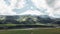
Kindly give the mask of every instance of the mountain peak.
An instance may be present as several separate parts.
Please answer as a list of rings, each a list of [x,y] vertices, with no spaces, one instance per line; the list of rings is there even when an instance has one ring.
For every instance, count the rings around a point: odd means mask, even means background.
[[[21,15],[40,15],[44,14],[39,11],[35,10],[29,10],[27,11],[26,11],[22,13],[19,14]]]

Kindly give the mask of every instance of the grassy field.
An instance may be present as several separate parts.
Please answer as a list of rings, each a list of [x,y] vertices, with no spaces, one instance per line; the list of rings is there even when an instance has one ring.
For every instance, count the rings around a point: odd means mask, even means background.
[[[0,34],[60,34],[60,28],[56,28],[52,29],[41,29],[29,30],[6,30],[0,31]]]

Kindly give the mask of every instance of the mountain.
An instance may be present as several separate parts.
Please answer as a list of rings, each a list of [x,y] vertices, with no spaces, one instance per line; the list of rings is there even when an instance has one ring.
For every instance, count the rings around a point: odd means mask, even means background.
[[[41,15],[44,14],[39,11],[35,10],[33,10],[35,11],[31,10],[27,10],[29,11],[26,11],[22,13],[19,14],[22,15]]]

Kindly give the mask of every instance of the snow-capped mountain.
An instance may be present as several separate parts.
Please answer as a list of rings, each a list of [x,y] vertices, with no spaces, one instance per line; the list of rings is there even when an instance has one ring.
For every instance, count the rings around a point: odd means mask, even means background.
[[[44,14],[39,11],[36,10],[32,11],[34,10],[29,10],[27,11],[26,11],[22,13],[19,14],[22,15],[42,15]]]

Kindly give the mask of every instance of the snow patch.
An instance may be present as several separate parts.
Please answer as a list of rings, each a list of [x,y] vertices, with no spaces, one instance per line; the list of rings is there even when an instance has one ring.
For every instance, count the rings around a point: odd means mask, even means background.
[[[34,10],[29,10],[20,14],[21,15],[41,15],[44,14],[36,10],[32,11]]]

